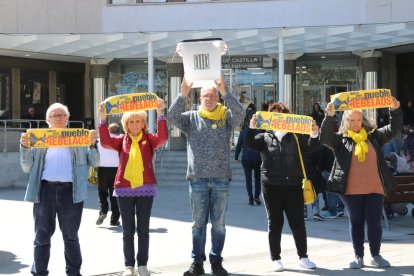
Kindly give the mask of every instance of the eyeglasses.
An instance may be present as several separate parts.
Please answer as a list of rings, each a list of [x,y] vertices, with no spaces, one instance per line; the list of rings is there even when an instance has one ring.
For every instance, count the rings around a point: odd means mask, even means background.
[[[67,114],[56,114],[49,116],[54,119],[60,119],[68,117],[67,116]]]
[[[214,99],[218,97],[219,96],[212,94],[214,95],[202,95],[202,98],[205,99]]]

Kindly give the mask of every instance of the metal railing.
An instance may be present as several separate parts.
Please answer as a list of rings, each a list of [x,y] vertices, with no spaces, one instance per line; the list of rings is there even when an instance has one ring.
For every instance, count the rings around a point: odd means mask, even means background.
[[[8,152],[13,145],[14,147],[14,151],[17,151],[16,147],[18,148],[19,143],[20,139],[20,133],[25,131],[30,128],[47,128],[48,126],[45,120],[39,120],[17,119],[8,119],[4,120],[0,120],[0,127],[3,132],[1,136],[0,141],[2,140],[3,148],[2,152]],[[84,128],[85,123],[82,121],[68,121],[68,127],[73,128],[73,127],[80,128]]]
[[[160,163],[162,169],[163,165],[163,155],[165,151],[165,150],[170,151],[170,135],[172,128],[173,130],[173,125],[168,123],[167,125],[168,129],[168,137],[167,144],[165,144],[161,147],[156,150],[155,155],[155,161],[156,163]]]

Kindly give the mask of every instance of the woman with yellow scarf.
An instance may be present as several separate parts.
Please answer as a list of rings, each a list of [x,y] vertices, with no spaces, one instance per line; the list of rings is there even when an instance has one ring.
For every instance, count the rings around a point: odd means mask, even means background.
[[[149,228],[151,211],[153,202],[153,198],[157,195],[155,174],[153,168],[152,163],[154,151],[165,144],[168,138],[166,119],[162,114],[165,104],[161,99],[157,109],[157,133],[153,134],[147,131],[147,115],[146,111],[129,112],[123,114],[121,121],[125,134],[115,137],[111,137],[108,130],[107,122],[103,104],[99,106],[100,116],[99,132],[100,134],[100,141],[104,147],[113,149],[118,151],[119,155],[119,164],[115,179],[114,188],[114,195],[117,199],[122,220],[123,230],[123,245],[125,268],[123,276],[132,276],[136,275],[145,276],[151,275],[147,268],[149,245]],[[136,231],[138,235],[138,255],[135,254],[134,237]],[[138,274],[135,273],[135,264],[137,260]]]
[[[320,142],[333,151],[335,159],[327,185],[327,191],[339,194],[341,199],[346,207],[349,219],[350,234],[355,256],[348,266],[352,269],[361,269],[364,265],[364,257],[365,223],[367,227],[367,235],[371,256],[370,264],[377,267],[389,267],[390,263],[380,255],[382,232],[381,221],[384,199],[384,195],[390,192],[395,182],[386,164],[382,150],[382,146],[402,131],[403,117],[399,102],[393,97],[393,106],[390,110],[390,124],[377,129],[366,117],[362,110],[348,110],[344,112],[338,133],[334,132],[335,122],[333,104],[329,103],[326,109],[327,115],[321,126]]]

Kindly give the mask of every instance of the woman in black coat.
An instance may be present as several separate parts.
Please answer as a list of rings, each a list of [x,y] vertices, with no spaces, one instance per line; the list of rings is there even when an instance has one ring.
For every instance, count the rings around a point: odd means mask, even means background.
[[[386,164],[381,147],[397,134],[401,132],[403,120],[399,102],[393,97],[393,106],[390,110],[390,124],[378,129],[367,119],[361,110],[348,110],[344,112],[338,134],[334,130],[334,117],[333,104],[329,103],[326,109],[327,115],[321,126],[321,143],[333,151],[335,158],[332,170],[327,183],[327,191],[338,193],[348,212],[351,238],[355,254],[354,260],[350,262],[350,268],[358,269],[364,266],[364,228],[367,223],[367,235],[369,242],[370,252],[372,257],[371,264],[378,267],[389,267],[390,263],[380,255],[380,250],[382,234],[381,220],[384,200],[384,196],[391,191],[395,182]]]
[[[310,269],[316,268],[316,264],[308,259],[307,250],[307,240],[303,209],[304,203],[302,187],[302,183],[303,175],[300,162],[298,147],[294,134],[285,132],[269,130],[263,133],[256,134],[255,126],[257,118],[253,115],[246,138],[246,145],[253,150],[260,152],[262,160],[261,176],[262,192],[268,217],[268,234],[271,257],[274,271],[283,271],[283,265],[281,259],[281,235],[284,222],[284,213],[285,213],[292,231],[296,246],[299,259],[299,266]],[[318,127],[315,122],[312,127],[313,133],[310,137],[303,135],[296,135],[299,141],[301,152],[311,151],[316,148],[318,144]],[[278,102],[270,105],[268,112],[290,113],[289,109],[282,103]]]

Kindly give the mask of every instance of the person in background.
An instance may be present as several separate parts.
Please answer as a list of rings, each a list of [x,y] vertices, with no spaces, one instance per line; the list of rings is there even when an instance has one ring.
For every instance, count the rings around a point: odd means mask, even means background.
[[[314,103],[311,114],[310,115],[316,122],[316,124],[320,127],[321,124],[325,116],[324,112],[321,108],[320,104],[317,102],[315,103]]]
[[[119,219],[120,217],[119,207],[118,206],[116,197],[113,196],[115,178],[119,163],[118,151],[113,149],[108,149],[102,146],[102,145],[98,140],[97,144],[98,150],[100,154],[100,161],[98,169],[98,191],[99,215],[98,219],[96,221],[96,225],[101,225],[106,217],[109,210],[108,197],[111,205],[111,212],[110,226],[116,226],[120,225]],[[117,123],[111,123],[108,127],[109,132],[111,137],[117,137],[121,134],[120,127]]]
[[[221,80],[215,81],[217,87],[205,87],[201,88],[199,110],[185,111],[186,98],[192,87],[192,83],[189,83],[184,79],[181,85],[181,94],[174,101],[170,107],[168,117],[173,124],[187,135],[187,157],[188,161],[187,176],[189,183],[189,189],[193,223],[192,230],[192,254],[193,262],[188,270],[184,272],[184,276],[204,275],[203,263],[206,259],[205,250],[207,224],[210,216],[211,225],[211,235],[212,247],[209,254],[212,273],[217,276],[227,276],[228,272],[222,266],[222,252],[226,235],[225,220],[225,214],[227,207],[230,182],[232,175],[230,164],[230,141],[234,128],[240,124],[244,116],[244,109],[235,96],[227,92],[223,75]],[[227,106],[219,104],[219,92]]]
[[[308,205],[310,205],[312,212],[312,216],[314,221],[324,221],[325,219],[320,214],[319,194],[325,191],[326,182],[317,167],[317,161],[319,153],[319,145],[316,149],[310,152],[303,152],[303,159],[306,172],[307,175],[312,182],[317,196],[314,202],[310,204],[304,206],[304,219],[307,220],[308,214]]]
[[[265,102],[265,103],[262,104],[262,109],[260,110],[264,111],[268,111],[269,105],[269,104]]]
[[[330,192],[326,192],[327,196],[327,210],[321,211],[320,215],[326,219],[335,219],[344,216],[344,205],[340,199],[338,194]],[[331,150],[325,146],[321,145],[319,150],[317,163],[318,165],[318,170],[321,171],[322,176],[327,183],[333,164],[334,160],[334,156]]]
[[[242,150],[242,156],[241,161],[244,171],[246,183],[246,188],[249,199],[248,200],[248,205],[261,205],[261,202],[259,198],[261,191],[260,174],[261,158],[259,153],[255,151],[250,150],[245,144],[245,138],[247,134],[249,127],[250,120],[255,113],[256,109],[255,105],[251,103],[246,110],[246,114],[243,125],[243,128],[239,136],[235,151],[235,160],[239,163],[239,155]],[[254,173],[254,194],[253,196],[252,170]]]
[[[413,127],[414,127],[414,109],[413,100],[408,98],[402,108],[403,112],[404,122],[403,121],[404,126]]]
[[[32,106],[28,108],[27,113],[22,118],[22,119],[27,120],[29,120],[29,122],[25,122],[21,123],[21,127],[29,129],[30,128],[37,128],[41,126],[39,125],[38,124],[38,120],[39,120],[43,119],[36,113],[36,111],[35,107]]]
[[[390,141],[383,145],[383,152],[384,156],[386,156],[390,153],[392,152],[397,154],[397,155],[401,156],[401,152],[403,144],[402,133],[400,133],[393,137]],[[381,109],[377,109],[377,127],[380,128],[389,124],[389,109],[387,108],[379,108]]]
[[[314,120],[312,127],[312,135],[309,137],[286,132],[269,130],[263,133],[256,134],[255,128],[256,126],[257,116],[253,115],[246,138],[246,145],[253,150],[260,152],[262,159],[261,179],[263,196],[268,218],[268,235],[273,271],[283,271],[284,269],[281,257],[281,238],[284,221],[284,212],[286,215],[293,235],[299,258],[299,266],[304,268],[311,269],[316,268],[316,264],[309,259],[307,253],[307,240],[303,209],[304,203],[302,185],[302,181],[304,177],[301,166],[298,145],[296,139],[297,138],[299,142],[301,152],[311,151],[315,149],[319,143],[318,138],[318,127]],[[268,112],[291,113],[285,104],[277,102],[270,105]]]
[[[372,258],[371,264],[378,267],[389,267],[390,263],[380,255],[382,233],[381,220],[384,201],[384,196],[392,190],[395,182],[386,163],[381,149],[383,145],[402,130],[403,119],[399,101],[393,98],[393,106],[390,110],[390,124],[380,128],[375,128],[373,123],[367,119],[362,110],[348,110],[343,113],[341,124],[337,133],[333,130],[335,123],[333,104],[329,103],[326,109],[327,116],[322,124],[320,142],[333,151],[335,158],[332,170],[328,180],[327,191],[338,193],[347,210],[349,221],[350,234],[354,250],[355,256],[348,266],[352,269],[361,269],[364,265],[364,252],[365,224],[367,224],[367,235]]]
[[[52,237],[56,228],[56,217],[57,217],[64,242],[64,249],[66,265],[66,275],[73,276],[80,276],[82,260],[78,234],[82,216],[84,201],[87,197],[88,175],[89,166],[97,166],[99,162],[99,154],[95,147],[97,135],[95,130],[91,130],[91,146],[81,147],[41,148],[28,148],[28,137],[26,133],[21,133],[20,144],[20,161],[23,171],[30,174],[24,201],[33,202],[33,211],[35,235],[34,244],[34,260],[31,270],[32,275],[40,276],[49,275],[48,267]],[[46,111],[46,121],[51,129],[66,128],[69,120],[69,111],[67,107],[59,103],[54,103]]]
[[[321,108],[320,103],[316,102],[313,105],[311,114],[309,114],[316,122],[319,128],[325,116],[324,112]],[[313,204],[312,203],[312,207],[314,214],[314,219],[321,221],[325,219],[321,216],[320,217],[319,206],[319,197],[317,197],[317,198]],[[320,185],[316,185],[318,189],[322,194],[324,202],[324,207],[323,205],[322,210],[326,210],[328,209],[327,202],[327,195],[324,188],[322,184]],[[307,209],[305,205],[305,220],[307,216]],[[313,169],[313,175],[315,176],[317,172]],[[315,163],[314,162],[310,164],[312,165],[311,166],[315,167]],[[318,182],[324,182],[324,180],[318,180]],[[317,182],[313,182],[313,183],[318,184]],[[320,179],[319,175],[317,179]],[[321,188],[320,190],[319,188],[320,186]]]
[[[149,252],[149,233],[150,219],[153,202],[153,198],[157,195],[156,180],[152,162],[155,150],[165,144],[168,138],[168,133],[166,119],[162,113],[165,106],[163,100],[160,100],[157,109],[157,134],[148,133],[147,116],[146,111],[127,112],[123,114],[121,121],[125,134],[115,137],[111,137],[108,128],[103,104],[99,106],[100,118],[99,130],[100,136],[100,142],[104,147],[113,149],[117,151],[119,155],[119,164],[116,175],[114,185],[114,195],[117,199],[118,204],[122,220],[123,232],[123,248],[125,267],[122,276],[135,276],[135,259],[136,257],[138,268],[138,275],[143,276],[149,276],[150,273],[147,267]],[[135,231],[138,235],[138,251],[135,257],[135,250],[134,241]]]

